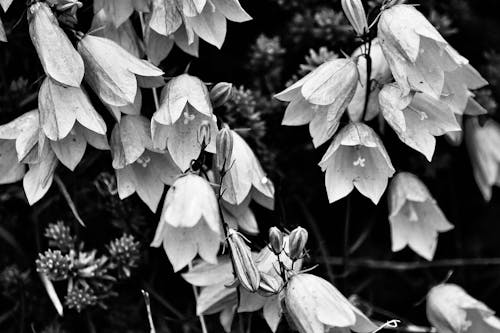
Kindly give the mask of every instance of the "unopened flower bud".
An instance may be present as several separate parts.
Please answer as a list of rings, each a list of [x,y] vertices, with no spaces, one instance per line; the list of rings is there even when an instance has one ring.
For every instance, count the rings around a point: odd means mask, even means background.
[[[260,272],[260,283],[259,287],[258,292],[261,296],[268,297],[278,294],[281,290],[282,286],[282,281],[278,276],[270,274],[264,272]]]
[[[278,255],[282,252],[283,248],[283,233],[276,227],[271,227],[269,230],[269,244],[272,251],[277,255]]]
[[[358,36],[362,36],[364,34],[369,30],[365,11],[361,0],[342,0],[341,3],[345,14]]]
[[[220,107],[221,106],[227,102],[231,95],[232,89],[232,84],[227,82],[220,82],[215,85],[211,90],[209,96],[214,108]]]
[[[233,136],[231,131],[225,123],[222,128],[219,132],[216,137],[216,166],[218,170],[222,172],[228,168],[231,162],[232,153],[233,149]]]
[[[233,260],[234,272],[242,287],[251,292],[257,292],[260,284],[260,274],[254,261],[249,247],[246,245],[242,235],[233,229],[229,229],[227,241],[230,249]]]
[[[289,238],[289,251],[288,255],[292,260],[296,260],[301,258],[305,248],[306,242],[307,244],[308,234],[307,230],[301,227],[297,227],[290,233]]]
[[[204,147],[208,146],[211,140],[211,132],[210,123],[207,121],[203,121],[199,127],[198,130],[198,141],[201,146]]]

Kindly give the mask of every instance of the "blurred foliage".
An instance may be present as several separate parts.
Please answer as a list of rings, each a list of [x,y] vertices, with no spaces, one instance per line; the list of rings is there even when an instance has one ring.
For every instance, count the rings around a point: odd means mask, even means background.
[[[153,312],[159,332],[196,332],[198,327],[191,287],[173,272],[162,249],[148,249],[158,220],[136,196],[120,201],[109,158],[89,148],[86,160],[71,174],[61,166],[58,173],[63,179],[87,227],[83,229],[74,218],[64,198],[55,185],[41,202],[30,209],[19,184],[2,186],[0,196],[0,332],[147,332],[148,326],[140,289],[151,293]],[[277,208],[275,213],[264,213],[256,208],[261,230],[276,224],[288,229],[298,225],[318,228],[322,241],[311,235],[310,260],[314,264],[320,257],[320,244],[332,256],[341,256],[344,239],[343,224],[347,200],[334,205],[328,205],[321,169],[316,165],[325,149],[313,150],[306,127],[289,128],[280,126],[284,105],[271,98],[292,79],[303,75],[326,59],[342,53],[350,53],[359,45],[340,9],[340,1],[312,0],[241,0],[242,4],[255,19],[245,24],[229,24],[228,35],[221,51],[202,42],[199,58],[192,58],[175,49],[160,66],[167,74],[178,75],[190,64],[190,72],[209,82],[228,81],[235,85],[230,102],[214,111],[246,138],[255,150],[277,187]],[[384,131],[383,138],[392,159],[397,160],[400,169],[418,174],[426,183],[456,230],[441,236],[436,259],[451,258],[500,257],[498,243],[500,207],[500,196],[497,192],[489,204],[484,202],[474,182],[465,147],[454,148],[440,138],[433,163],[428,164],[422,156],[406,147],[389,131]],[[500,2],[493,0],[422,0],[420,8],[457,49],[490,81],[491,87],[478,93],[478,101],[498,120],[497,102],[500,97]],[[343,267],[332,267],[337,284],[345,294],[355,293],[368,304],[376,304],[383,309],[369,309],[427,325],[424,307],[419,303],[431,286],[442,281],[447,275],[449,267],[413,270],[407,272],[357,267],[342,275]],[[9,12],[1,14],[10,43],[0,45],[0,123],[4,123],[35,107],[43,71],[28,36],[25,1],[15,0]],[[68,291],[65,302],[77,311],[68,311],[62,319],[58,317],[39,279],[35,262],[41,252],[39,270],[53,269],[42,262],[52,255],[59,264],[72,249],[85,252],[95,248],[113,258],[117,277],[131,276],[113,287],[113,297],[106,298],[105,307],[85,307],[98,303],[97,296],[82,284]],[[376,207],[358,194],[353,193],[350,204],[352,209],[349,243],[352,257],[402,261],[421,260],[408,250],[392,254],[385,201]],[[494,308],[500,309],[500,267],[462,267],[455,270],[451,279]],[[79,29],[87,31],[92,17],[92,4],[89,0],[78,13]],[[261,317],[253,316],[253,331],[267,330]],[[145,112],[152,112],[152,95],[144,90]],[[217,320],[209,320],[209,332],[221,331]],[[68,270],[62,268],[57,271],[57,279],[67,278]],[[120,238],[122,234],[132,235],[141,245],[140,253],[131,237]],[[316,268],[318,274],[325,274],[325,265]],[[85,244],[85,250],[78,248],[77,241]],[[376,1],[369,1],[372,8],[380,4]],[[135,265],[140,261],[140,269],[129,269]],[[244,314],[239,320],[249,320]]]

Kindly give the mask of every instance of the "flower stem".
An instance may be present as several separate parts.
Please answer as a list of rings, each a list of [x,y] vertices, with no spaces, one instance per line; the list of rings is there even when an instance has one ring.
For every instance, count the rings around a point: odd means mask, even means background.
[[[367,112],[371,91],[371,84],[372,62],[371,55],[372,40],[368,37],[367,36],[366,41],[367,46],[365,49],[364,56],[366,60],[366,75],[365,98],[363,111],[361,120],[362,122],[365,118]]]
[[[348,269],[349,269],[349,256],[350,252],[349,245],[350,223],[351,217],[351,197],[349,194],[346,199],[346,207],[344,224],[343,255],[343,274],[342,274],[344,278],[346,277]]]

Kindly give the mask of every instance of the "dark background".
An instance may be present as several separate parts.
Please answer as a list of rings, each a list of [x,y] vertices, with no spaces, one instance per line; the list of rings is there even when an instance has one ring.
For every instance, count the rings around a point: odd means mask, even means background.
[[[356,294],[365,301],[366,309],[380,320],[400,318],[428,327],[423,300],[430,287],[444,280],[453,269],[450,281],[461,285],[472,295],[495,309],[500,309],[500,266],[490,265],[455,267],[440,266],[441,260],[455,258],[500,258],[500,194],[496,188],[490,203],[485,203],[475,184],[469,159],[465,147],[452,147],[443,139],[439,139],[434,160],[430,164],[418,153],[403,145],[389,129],[381,136],[396,168],[417,174],[427,185],[455,229],[440,236],[435,266],[402,271],[380,267],[347,267],[336,265],[326,268],[320,244],[330,257],[340,258],[344,255],[347,199],[329,206],[324,185],[324,176],[317,164],[326,148],[312,149],[307,127],[280,127],[284,105],[271,99],[272,94],[282,90],[298,71],[310,49],[317,50],[323,46],[336,53],[353,51],[358,45],[341,12],[339,1],[289,0],[240,0],[254,20],[243,24],[229,23],[226,42],[220,51],[202,41],[199,59],[188,57],[176,48],[160,66],[170,75],[178,75],[191,62],[190,72],[208,82],[228,81],[250,90],[240,94],[240,100],[215,111],[234,125],[251,129],[245,134],[277,187],[277,208],[274,213],[255,207],[264,236],[252,238],[256,249],[265,245],[267,227],[275,225],[290,229],[299,224],[310,230],[310,265],[321,263],[314,273],[333,280],[345,295]],[[147,332],[147,322],[140,289],[147,288],[152,295],[153,314],[161,332],[166,325],[175,331],[196,332],[197,321],[191,287],[173,272],[163,250],[148,248],[158,220],[135,195],[121,202],[116,196],[100,194],[95,185],[97,180],[113,175],[109,154],[88,149],[83,163],[72,173],[60,166],[57,172],[66,184],[88,228],[83,229],[78,226],[57,188],[53,186],[46,197],[33,207],[28,206],[20,184],[0,186],[0,332],[89,332],[89,321],[101,332]],[[106,301],[108,309],[96,307],[80,314],[69,310],[63,319],[58,319],[37,277],[34,262],[38,253],[48,248],[42,232],[47,224],[59,220],[65,221],[89,248],[102,249],[106,243],[125,232],[133,234],[142,244],[141,264],[131,278],[117,287],[117,296]],[[495,0],[467,0],[433,1],[419,1],[419,9],[427,15],[454,47],[472,63],[492,85],[478,93],[478,99],[488,110],[491,117],[497,118],[496,103],[500,94],[500,22],[500,3]],[[0,15],[8,32],[9,44],[0,44],[0,122],[4,123],[31,109],[36,108],[36,95],[43,72],[28,36],[24,2],[15,0],[7,14]],[[354,191],[350,200],[349,258],[351,263],[359,263],[360,258],[399,262],[426,262],[409,250],[392,253],[386,199],[376,206]],[[87,31],[92,13],[91,1],[84,1],[84,8],[80,10],[80,30]],[[209,332],[221,332],[217,315],[208,318]],[[143,113],[152,114],[151,95],[145,90]],[[253,315],[255,332],[267,329],[260,315]],[[165,301],[174,306],[184,317],[179,317],[166,306]],[[377,6],[375,0],[366,6]],[[279,329],[287,331],[286,324]]]

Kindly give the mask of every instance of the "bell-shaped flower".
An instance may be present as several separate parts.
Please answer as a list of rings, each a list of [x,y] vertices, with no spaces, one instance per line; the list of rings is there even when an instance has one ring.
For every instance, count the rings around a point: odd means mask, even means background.
[[[359,75],[359,79],[355,93],[348,107],[349,116],[352,121],[360,121],[363,116],[366,100],[366,90],[367,80],[366,76],[367,70],[367,61],[363,53],[369,47],[371,62],[371,73],[370,77],[371,81],[370,90],[370,94],[364,119],[369,121],[379,114],[379,106],[378,95],[384,84],[386,84],[392,81],[392,74],[381,48],[379,40],[377,38],[371,41],[371,46],[364,44],[354,51],[352,58],[357,58],[357,64]]]
[[[233,148],[231,156],[231,160],[228,164],[228,170],[222,179],[222,198],[228,203],[232,205],[240,205],[249,197],[253,198],[256,202],[272,210],[274,206],[274,187],[272,182],[265,174],[257,158],[244,139],[239,136],[235,131],[230,131],[233,138]]]
[[[426,310],[428,320],[439,333],[496,333],[500,332],[500,319],[495,316],[495,312],[482,302],[469,295],[464,289],[457,285],[453,284],[441,284],[432,288],[427,295]]]
[[[28,9],[29,29],[30,37],[37,52],[45,72],[49,76],[60,83],[68,86],[79,87],[84,75],[84,65],[82,58],[74,48],[66,34],[59,26],[57,19],[53,14],[48,4],[44,2],[36,2],[32,4]]]
[[[285,308],[287,314],[287,318],[296,329],[301,333],[326,333],[331,331],[331,329],[343,329],[347,328],[355,332],[366,333],[373,331],[378,327],[368,319],[361,311],[354,306],[332,285],[327,281],[314,275],[305,273],[299,273],[291,277],[282,293],[283,300],[282,304]]]
[[[352,59],[333,59],[326,62],[286,89],[274,97],[280,100],[290,102],[282,122],[283,125],[295,126],[309,124],[309,127],[313,142],[316,147],[324,143],[333,136],[338,128],[340,119],[355,94],[359,78],[358,71],[356,64]]]
[[[48,76],[42,83],[38,96],[38,103],[40,115],[40,125],[45,135],[50,139],[56,141],[66,137],[74,126],[76,121],[88,129],[94,132],[102,135],[106,135],[106,125],[103,119],[97,112],[92,105],[86,93],[79,87],[66,87],[59,84]]]
[[[168,82],[162,91],[160,108],[153,114],[151,130],[155,148],[162,149],[168,149],[172,157],[178,166],[183,170],[188,169],[191,161],[199,156],[202,147],[198,135],[198,129],[204,124],[208,124],[210,128],[210,139],[205,150],[215,154],[215,146],[217,131],[216,121],[213,115],[208,91],[204,83],[196,77],[184,74],[174,78]]]
[[[500,187],[500,125],[493,120],[489,120],[481,127],[477,118],[470,118],[465,121],[465,139],[472,165],[475,180],[485,200],[489,201],[492,196],[492,186],[496,185]]]
[[[435,136],[440,136],[450,132],[460,131],[461,129],[453,112],[447,104],[438,99],[424,93],[420,93],[405,95],[397,84],[390,84],[383,87],[379,95],[380,108],[385,119],[394,130],[402,142],[425,155],[428,160],[431,161],[435,150],[436,141]]]
[[[237,22],[243,22],[252,19],[241,6],[238,0],[214,0],[210,1],[202,0],[184,0],[180,1],[170,0],[152,0],[152,12],[149,26],[158,33],[165,36],[172,35],[182,29],[186,31],[188,44],[192,44],[198,37],[219,48],[221,47],[224,41],[226,33],[226,19]],[[175,36],[176,41],[179,36]]]
[[[394,174],[395,170],[382,142],[375,132],[365,124],[359,123],[350,123],[341,130],[336,136],[319,164],[326,173],[325,183],[330,204],[346,196],[352,191],[354,187],[362,194],[377,204],[385,190],[387,186],[388,180]]]
[[[78,42],[78,51],[82,57],[85,65],[85,79],[102,101],[106,104],[113,106],[123,106],[134,103],[138,89],[138,85],[136,75],[147,77],[157,77],[163,75],[163,71],[146,61],[137,58],[117,44],[109,39],[90,35],[86,35]]]
[[[477,72],[473,73],[474,79],[462,74],[456,75],[452,78],[453,84],[449,84],[445,87],[446,76],[450,73],[468,66],[468,60],[457,53],[446,41],[432,25],[413,5],[398,4],[382,11],[378,25],[378,34],[384,54],[390,66],[393,76],[405,95],[409,94],[411,90],[425,93],[437,99],[446,94],[453,94],[457,96],[464,90],[456,91],[449,91],[455,85],[471,87],[476,85],[470,83],[482,79]]]
[[[217,199],[214,191],[209,183],[203,177],[189,173],[176,180],[167,193],[159,223],[151,246],[158,247],[163,243],[164,249],[175,271],[178,271],[188,265],[198,254],[205,261],[213,264],[217,264],[217,254],[221,241],[221,224]]]
[[[127,115],[122,118],[120,123],[116,125],[112,132],[111,141],[111,151],[113,158],[113,167],[116,171],[118,192],[120,198],[123,199],[131,195],[136,192],[143,202],[145,202],[152,211],[156,211],[158,205],[161,199],[165,184],[169,186],[180,173],[179,169],[175,164],[168,152],[160,151],[153,148],[150,132],[150,123],[148,119],[142,116]]]
[[[397,174],[391,182],[389,189],[389,218],[391,227],[392,249],[394,252],[399,251],[408,246],[419,255],[428,260],[432,260],[434,256],[437,245],[438,234],[453,229],[436,202],[426,187],[415,175],[406,172],[402,172]]]

